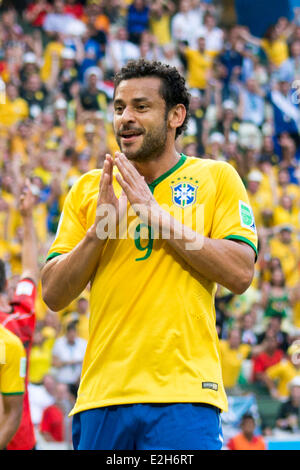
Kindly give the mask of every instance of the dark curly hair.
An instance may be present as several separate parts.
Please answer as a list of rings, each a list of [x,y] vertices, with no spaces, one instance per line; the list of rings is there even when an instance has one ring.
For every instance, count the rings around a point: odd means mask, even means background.
[[[190,95],[186,87],[185,80],[175,67],[170,66],[157,61],[147,61],[143,59],[131,60],[114,76],[114,85],[115,91],[121,82],[121,81],[134,78],[153,77],[157,77],[161,79],[162,85],[160,89],[160,93],[166,104],[166,113],[176,105],[179,104],[183,104],[186,109],[186,116],[182,125],[176,129],[176,138],[183,132],[186,130],[189,116]]]

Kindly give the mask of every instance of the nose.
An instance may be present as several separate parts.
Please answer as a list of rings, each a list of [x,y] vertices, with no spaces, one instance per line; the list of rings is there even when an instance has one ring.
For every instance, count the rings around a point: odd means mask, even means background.
[[[123,111],[122,115],[120,116],[121,124],[125,124],[129,123],[134,122],[136,121],[135,116],[135,115],[132,108],[128,106],[126,106]]]

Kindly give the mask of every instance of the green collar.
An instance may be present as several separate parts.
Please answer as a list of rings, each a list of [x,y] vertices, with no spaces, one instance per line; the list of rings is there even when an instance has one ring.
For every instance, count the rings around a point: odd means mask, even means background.
[[[152,182],[153,183],[148,184],[149,187],[152,193],[154,192],[155,187],[170,175],[176,171],[176,170],[184,164],[187,158],[184,154],[183,155],[181,152],[179,161],[170,169],[166,172],[164,173]]]

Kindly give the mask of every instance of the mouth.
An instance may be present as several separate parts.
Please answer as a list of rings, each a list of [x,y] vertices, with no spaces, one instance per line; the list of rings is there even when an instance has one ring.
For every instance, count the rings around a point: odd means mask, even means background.
[[[142,131],[136,130],[127,130],[129,131],[124,131],[119,133],[119,137],[120,137],[123,143],[131,143],[138,139],[143,133]]]

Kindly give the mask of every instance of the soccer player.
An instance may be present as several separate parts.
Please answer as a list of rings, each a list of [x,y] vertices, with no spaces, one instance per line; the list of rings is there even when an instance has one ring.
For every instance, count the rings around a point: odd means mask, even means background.
[[[26,351],[27,361],[24,402],[22,418],[19,428],[11,441],[7,446],[7,450],[31,450],[35,447],[36,441],[33,424],[31,419],[27,386],[28,380],[28,365],[33,336],[35,325],[35,308],[36,288],[39,275],[39,271],[37,261],[37,245],[33,220],[32,215],[32,211],[34,203],[34,198],[30,190],[30,180],[23,186],[20,198],[20,211],[23,223],[22,262],[22,273],[19,281],[16,286],[13,298],[10,303],[7,297],[6,291],[7,282],[5,272],[5,266],[2,260],[0,260],[0,324],[18,336],[22,342]]]
[[[23,406],[23,400],[25,388],[26,360],[26,356],[25,351],[20,339],[0,324],[0,398],[2,402],[0,412],[0,450],[4,450],[16,432],[21,421]]]
[[[66,199],[56,238],[50,249],[47,262],[42,270],[42,286],[44,300],[52,310],[59,310],[77,298],[90,280],[90,332],[77,399],[73,411],[73,443],[75,449],[220,449],[222,445],[220,410],[227,410],[227,401],[223,386],[218,339],[215,323],[214,294],[218,282],[238,295],[248,288],[253,276],[257,239],[253,215],[243,183],[234,169],[227,163],[181,155],[176,151],[176,139],[187,126],[189,107],[189,96],[183,78],[176,69],[160,63],[140,60],[128,63],[115,77],[114,104],[114,129],[121,152],[106,156],[103,171],[93,170],[82,176],[71,189]]]

